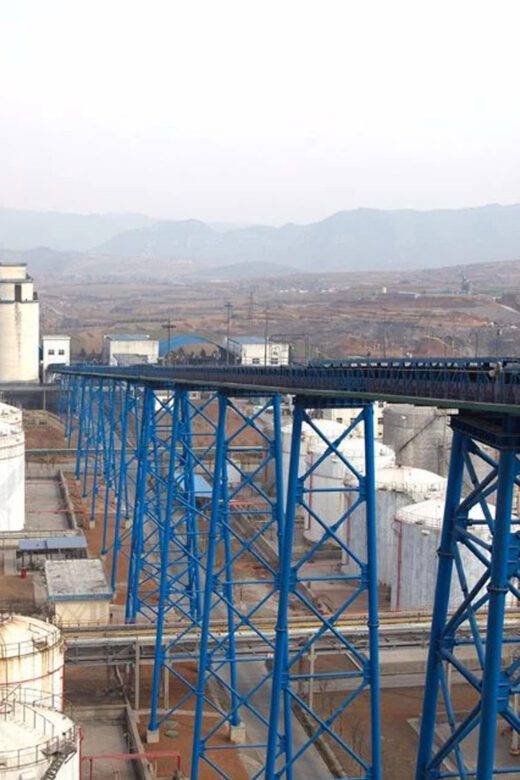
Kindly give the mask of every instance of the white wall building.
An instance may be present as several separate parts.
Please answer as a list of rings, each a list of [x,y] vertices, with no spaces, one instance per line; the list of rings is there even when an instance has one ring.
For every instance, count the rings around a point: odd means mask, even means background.
[[[97,558],[90,559],[60,560],[45,560],[45,577],[48,601],[54,605],[54,621],[61,626],[72,625],[108,625],[110,618],[110,602],[113,594],[107,583],[101,560]]]
[[[39,382],[39,303],[32,278],[27,274],[26,265],[19,263],[0,263],[0,382]]]
[[[253,336],[244,336],[230,339],[229,349],[237,355],[239,362],[243,365],[266,365],[270,366],[281,365],[288,365],[290,361],[290,346],[287,342],[273,341],[268,339],[266,344],[265,338]]]
[[[19,531],[25,527],[25,438],[22,423],[22,414],[21,410],[0,402],[0,532]]]
[[[159,356],[159,341],[150,337],[149,335],[117,334],[109,334],[104,336],[102,352],[102,358],[104,363],[110,365],[126,365],[136,363],[157,363]]]
[[[49,365],[57,364],[66,366],[70,365],[70,336],[62,335],[42,335],[42,378],[44,382],[49,382],[53,381],[54,375],[48,371]]]

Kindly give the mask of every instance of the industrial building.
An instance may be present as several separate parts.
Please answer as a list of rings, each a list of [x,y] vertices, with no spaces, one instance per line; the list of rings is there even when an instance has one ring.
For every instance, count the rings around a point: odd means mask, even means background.
[[[49,366],[56,365],[70,365],[70,336],[64,335],[53,335],[47,334],[42,336],[41,342],[42,356],[42,382],[52,382],[55,378],[55,373],[49,370]]]
[[[148,335],[118,334],[108,334],[103,337],[102,356],[102,360],[105,364],[113,366],[119,365],[122,366],[143,363],[154,364],[158,362],[159,356],[159,340],[153,339]]]
[[[45,577],[48,602],[54,605],[54,621],[59,625],[94,625],[107,626],[110,621],[110,604],[113,594],[107,583],[102,564],[101,559],[83,558],[85,559],[55,561],[47,559],[45,563]]]
[[[39,304],[32,277],[28,275],[25,263],[0,263],[0,383],[39,382]]]
[[[290,362],[290,347],[289,343],[256,336],[239,336],[229,340],[229,348],[231,352],[235,354],[237,362],[242,365],[267,365],[271,366],[282,365],[288,365]]]

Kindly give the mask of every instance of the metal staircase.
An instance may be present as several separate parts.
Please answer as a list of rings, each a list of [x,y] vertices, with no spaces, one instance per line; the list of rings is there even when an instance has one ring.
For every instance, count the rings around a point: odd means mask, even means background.
[[[67,741],[60,745],[57,751],[52,754],[54,757],[50,765],[42,777],[42,780],[55,780],[62,766],[78,751],[75,743],[71,741]]]

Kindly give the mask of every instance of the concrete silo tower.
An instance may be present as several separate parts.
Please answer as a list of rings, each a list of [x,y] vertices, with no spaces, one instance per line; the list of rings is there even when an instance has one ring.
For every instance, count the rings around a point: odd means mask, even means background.
[[[32,278],[28,275],[25,264],[17,263],[0,263],[0,383],[19,382],[36,382],[39,378],[39,305]]]

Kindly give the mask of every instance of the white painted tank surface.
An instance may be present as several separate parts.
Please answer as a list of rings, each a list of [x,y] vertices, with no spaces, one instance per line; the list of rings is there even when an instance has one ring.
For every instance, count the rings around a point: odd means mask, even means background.
[[[391,404],[384,407],[383,414],[383,442],[392,448],[396,454],[396,460],[398,464],[420,468],[446,476],[448,470],[451,441],[451,430],[449,426],[450,410],[443,410],[432,407],[424,407],[405,404]]]
[[[335,523],[347,510],[358,497],[358,479],[337,455],[331,455],[318,465],[309,482],[314,489],[324,491],[309,494],[309,505],[327,525]],[[365,471],[365,438],[346,438],[339,449],[358,473],[363,475]],[[394,465],[395,460],[393,451],[380,442],[374,442],[376,474]],[[304,536],[310,541],[315,541],[321,538],[324,529],[310,514],[304,521]],[[310,463],[319,459],[319,453],[310,452],[308,458]],[[350,521],[350,517],[340,528],[346,534]]]
[[[0,382],[36,382],[39,378],[39,305],[32,278],[27,273],[25,264],[0,263]]]
[[[0,533],[7,531],[18,531],[23,529],[25,520],[25,442],[22,424],[22,412],[16,408],[0,402]]]
[[[439,497],[402,508],[397,512],[394,527],[396,551],[396,559],[392,575],[391,592],[391,608],[398,611],[417,610],[431,610],[433,603],[437,575],[438,559],[437,551],[439,546],[444,508],[444,499]],[[471,589],[482,575],[484,568],[480,561],[462,545],[459,545],[466,575],[468,588]],[[453,610],[462,598],[462,593],[454,566],[449,608]],[[486,541],[490,541],[490,535],[486,526],[474,525],[471,532]],[[484,516],[480,507],[474,507],[470,512],[470,518],[483,521]]]
[[[53,695],[60,705],[63,694],[64,648],[60,630],[52,624],[30,617],[18,615],[5,615],[0,617],[0,686],[18,686],[22,689]]]
[[[348,507],[349,489],[357,483],[357,478],[338,455],[331,453],[318,465],[305,482],[305,487],[312,491],[306,495],[306,500],[311,510],[327,525],[335,524]],[[302,435],[299,466],[299,476],[305,474],[326,450],[327,444],[306,422],[302,428]],[[365,466],[364,438],[347,436],[337,448],[358,473],[364,474]],[[303,531],[305,539],[312,543],[321,539],[324,532],[323,526],[309,513],[305,512],[303,520]],[[346,429],[346,425],[330,420],[314,420],[316,425],[329,441],[337,440]],[[396,461],[392,450],[380,442],[375,442],[375,453],[376,471],[393,465]],[[284,489],[286,493],[289,463],[292,426],[282,428],[283,440]]]
[[[75,780],[80,778],[80,731],[71,719],[55,708],[52,697],[42,697],[32,691],[5,691],[0,694],[0,777],[4,780],[39,780],[50,776],[59,780]]]
[[[411,504],[435,498],[443,498],[446,486],[446,478],[422,469],[391,465],[386,467],[376,469],[376,521],[378,557],[378,581],[386,586],[391,586],[396,552],[394,521],[398,510]],[[349,548],[362,560],[366,560],[366,516],[364,504],[352,513],[346,526],[346,541]],[[343,563],[349,565],[348,557],[345,553]]]

